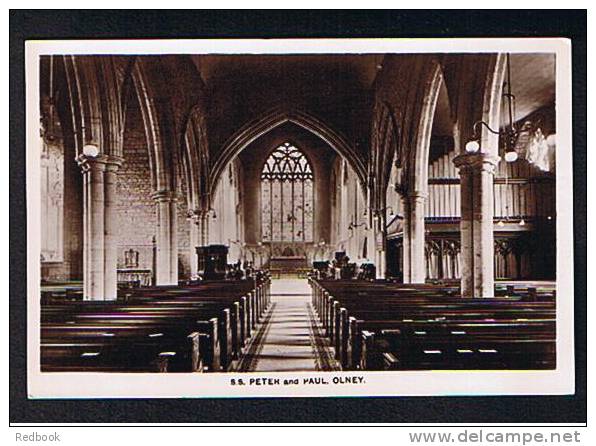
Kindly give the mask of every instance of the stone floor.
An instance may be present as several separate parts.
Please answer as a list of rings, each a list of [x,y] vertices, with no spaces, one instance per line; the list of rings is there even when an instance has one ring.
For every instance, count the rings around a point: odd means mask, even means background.
[[[327,339],[322,336],[319,323],[312,309],[311,302],[310,287],[305,279],[273,279],[271,289],[271,297],[272,303],[267,314],[253,339],[243,360],[238,367],[239,371],[252,372],[273,371],[277,372],[292,371],[313,371],[338,370],[338,366],[333,358]]]

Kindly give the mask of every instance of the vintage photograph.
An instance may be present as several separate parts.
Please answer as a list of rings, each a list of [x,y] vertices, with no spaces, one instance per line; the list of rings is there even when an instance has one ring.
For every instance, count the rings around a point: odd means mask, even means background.
[[[92,42],[32,42],[27,48],[28,165],[29,248],[29,396],[293,396],[439,394],[573,394],[573,270],[571,192],[570,46],[564,39],[352,40],[323,40],[253,42],[249,50],[246,41]]]

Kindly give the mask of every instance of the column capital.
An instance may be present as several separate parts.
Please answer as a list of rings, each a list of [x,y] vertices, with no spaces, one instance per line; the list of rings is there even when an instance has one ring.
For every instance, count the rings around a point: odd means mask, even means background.
[[[106,169],[107,171],[116,172],[122,165],[124,161],[124,158],[116,156],[110,155],[104,155],[103,157],[103,161],[106,165]]]
[[[409,193],[408,193],[407,197],[411,202],[418,201],[424,201],[428,197],[428,193],[427,192],[419,191],[413,191]]]
[[[92,170],[101,171],[105,171],[105,162],[102,155],[96,157],[92,157],[82,154],[75,159],[81,169],[82,173],[86,173]]]
[[[490,154],[479,152],[481,153],[469,153],[458,155],[453,161],[456,167],[460,168],[460,173],[463,173],[477,171],[477,172],[484,171],[491,173],[493,173],[500,159],[500,157]]]
[[[188,220],[197,220],[199,217],[198,211],[194,209],[188,209],[186,213],[186,216]]]
[[[187,212],[187,219],[194,222],[197,226],[198,225],[200,224],[200,220],[206,217],[208,211],[203,209],[188,209]]]
[[[157,202],[173,202],[177,201],[178,197],[177,193],[175,191],[165,190],[160,190],[152,193],[151,196],[152,199]]]
[[[209,209],[200,208],[196,208],[194,209],[189,209],[188,211],[188,215],[189,217],[198,218],[204,217],[205,215],[209,213]]]
[[[117,171],[122,164],[124,159],[120,157],[102,154],[95,157],[88,156],[84,154],[82,154],[75,158],[77,162],[83,173],[85,173],[92,169],[104,171],[105,170],[112,171]]]

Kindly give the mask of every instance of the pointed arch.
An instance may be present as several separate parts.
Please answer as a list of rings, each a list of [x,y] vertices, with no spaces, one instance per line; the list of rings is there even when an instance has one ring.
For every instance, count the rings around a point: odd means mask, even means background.
[[[473,126],[476,121],[484,121],[493,128],[499,128],[501,91],[504,79],[506,54],[502,53],[489,54],[468,55],[464,57],[456,55],[445,56],[443,63],[445,85],[449,95],[454,124],[454,141],[457,153],[463,153],[465,144],[473,135]],[[483,127],[481,133],[481,143],[483,147],[497,147],[498,136],[491,133]]]
[[[98,57],[94,56],[64,56],[63,59],[67,83],[67,87],[70,105],[75,144],[77,155],[81,154],[84,144],[96,144],[102,154],[120,157],[122,153],[122,117],[120,99],[120,86],[117,80],[113,61],[111,56]]]
[[[307,156],[295,145],[290,142],[286,142],[281,145],[271,150],[263,166],[261,179],[277,179],[281,180],[308,179],[313,179],[313,170]]]
[[[156,96],[140,58],[136,58],[133,65],[131,65],[124,82],[122,103],[124,112],[126,112],[127,102],[131,93],[135,95],[140,107],[147,144],[151,175],[152,188],[156,191],[165,190],[172,190],[171,171],[165,155],[163,121],[160,115],[164,112],[159,109],[159,101]]]
[[[89,115],[91,114],[88,97],[90,91],[86,86],[86,82],[80,69],[78,60],[73,56],[64,56],[64,65],[67,84],[68,95],[70,103],[71,126],[73,133],[76,154],[80,155],[85,144],[94,142],[99,145],[99,136],[100,130],[98,126],[100,121],[97,116],[94,118]]]
[[[261,172],[261,202],[262,240],[266,242],[312,242],[314,238],[314,180],[313,169],[306,155],[295,145],[287,141],[272,150],[263,164]]]
[[[506,53],[499,53],[499,54],[491,56],[487,62],[487,66],[483,91],[481,117],[491,128],[496,129],[500,128],[500,116],[501,110],[500,103],[502,96],[502,89],[505,78],[506,58]],[[494,151],[493,155],[498,157],[498,136],[490,132],[485,128],[483,128],[481,137],[482,141],[481,143],[483,147],[492,147]]]
[[[345,158],[357,175],[362,185],[366,185],[366,169],[365,164],[345,138],[322,121],[310,114],[302,110],[292,109],[275,109],[256,120],[245,125],[230,138],[224,145],[213,165],[210,175],[209,188],[214,187],[228,163],[251,143],[263,135],[288,122],[294,123],[322,139],[339,154]]]
[[[181,146],[182,150],[181,159],[181,163],[188,187],[187,194],[187,202],[190,210],[209,209],[209,204],[205,198],[208,192],[209,158],[209,151],[205,120],[202,105],[196,104],[189,112],[184,125]]]
[[[434,59],[430,61],[426,70],[422,86],[420,105],[413,141],[414,150],[411,151],[409,163],[409,173],[410,177],[408,182],[411,186],[411,192],[415,194],[426,194],[428,187],[428,164],[432,131],[434,120],[436,107],[441,87],[444,81],[442,65]]]
[[[390,104],[385,101],[378,101],[375,105],[371,130],[371,156],[369,168],[369,175],[373,182],[369,187],[372,194],[372,204],[379,209],[384,207],[384,198],[386,189],[387,189],[392,167],[394,161],[400,167],[404,167],[406,160],[402,159],[399,143],[400,134],[393,110]]]

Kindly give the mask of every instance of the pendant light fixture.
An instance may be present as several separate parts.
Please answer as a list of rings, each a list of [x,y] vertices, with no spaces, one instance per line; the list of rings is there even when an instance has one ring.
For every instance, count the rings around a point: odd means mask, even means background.
[[[466,144],[465,149],[467,153],[476,153],[482,150],[481,141],[480,129],[483,125],[490,133],[499,135],[499,139],[503,142],[505,152],[504,157],[505,161],[510,163],[515,162],[518,158],[518,154],[515,148],[519,133],[514,121],[515,117],[515,97],[512,93],[511,77],[510,54],[506,53],[506,80],[503,86],[502,100],[504,101],[508,117],[508,124],[500,131],[492,129],[485,121],[476,121],[473,126],[473,138]]]

